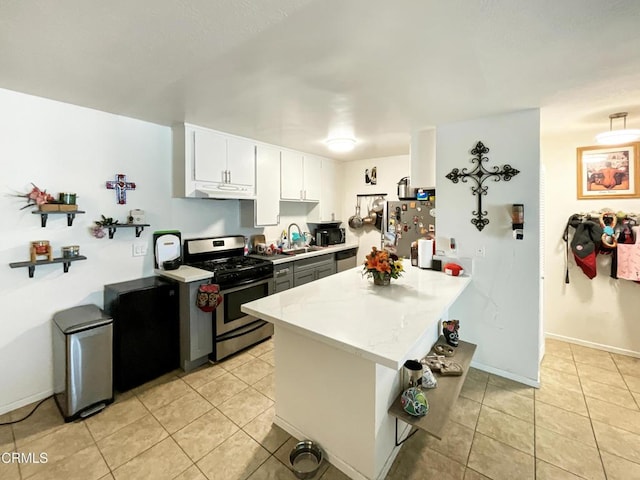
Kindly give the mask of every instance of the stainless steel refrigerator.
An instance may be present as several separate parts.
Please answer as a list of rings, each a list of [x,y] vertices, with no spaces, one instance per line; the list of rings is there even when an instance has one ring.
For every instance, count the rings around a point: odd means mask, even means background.
[[[435,238],[435,190],[428,190],[426,198],[413,200],[391,201],[387,202],[384,235],[384,243],[389,246],[394,245],[398,256],[407,258],[411,258],[411,244],[421,238]]]

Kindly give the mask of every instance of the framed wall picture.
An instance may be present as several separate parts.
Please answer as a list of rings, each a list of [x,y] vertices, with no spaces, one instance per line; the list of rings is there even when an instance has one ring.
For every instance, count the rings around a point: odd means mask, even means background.
[[[640,143],[631,143],[623,145],[607,146],[593,146],[577,148],[577,199],[617,198],[629,198],[640,197],[640,193],[638,188],[640,181],[639,171],[640,167],[639,153],[640,149]]]

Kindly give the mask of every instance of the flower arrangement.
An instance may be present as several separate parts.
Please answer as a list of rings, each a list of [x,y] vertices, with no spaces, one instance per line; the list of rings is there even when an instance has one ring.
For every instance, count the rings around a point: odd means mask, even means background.
[[[120,222],[117,220],[114,221],[112,217],[106,217],[103,215],[101,215],[102,220],[94,221],[94,225],[91,229],[91,234],[96,238],[103,238],[105,235],[104,227],[108,227],[111,226],[116,225]]]
[[[364,264],[363,275],[374,279],[374,283],[388,284],[390,278],[398,279],[404,271],[402,261],[398,256],[385,250],[378,250],[374,245],[370,254],[366,256]]]
[[[21,210],[27,208],[31,206],[39,206],[48,203],[55,202],[55,198],[51,195],[46,192],[46,190],[42,190],[34,184],[32,182],[31,184],[33,188],[29,193],[25,194],[20,194],[16,196],[22,197],[27,199],[27,204],[22,207],[21,206]]]

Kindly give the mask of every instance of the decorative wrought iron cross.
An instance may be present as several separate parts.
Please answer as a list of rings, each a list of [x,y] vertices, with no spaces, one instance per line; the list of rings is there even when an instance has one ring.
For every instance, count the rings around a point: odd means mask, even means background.
[[[484,181],[490,178],[497,182],[501,180],[508,181],[520,172],[507,164],[500,170],[498,166],[491,167],[491,171],[485,169],[482,163],[490,160],[485,155],[490,151],[480,140],[470,152],[476,157],[471,159],[471,162],[477,162],[477,166],[469,173],[465,167],[461,170],[454,168],[446,177],[454,183],[462,182],[466,183],[469,178],[476,182],[476,186],[471,188],[472,194],[478,196],[478,210],[471,213],[476,217],[471,219],[471,223],[480,231],[489,223],[489,219],[485,216],[489,213],[482,210],[482,195],[487,195],[488,186],[483,185]]]
[[[126,203],[126,190],[135,190],[136,186],[135,182],[126,182],[126,175],[122,174],[116,174],[115,181],[106,181],[106,189],[115,189],[116,191],[117,203],[122,205]]]

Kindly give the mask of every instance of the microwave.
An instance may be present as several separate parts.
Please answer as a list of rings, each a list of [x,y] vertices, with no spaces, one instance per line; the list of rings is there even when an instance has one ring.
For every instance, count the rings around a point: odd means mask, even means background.
[[[345,228],[326,228],[322,229],[316,229],[315,233],[315,237],[316,245],[322,246],[326,246],[340,244],[345,243]]]

